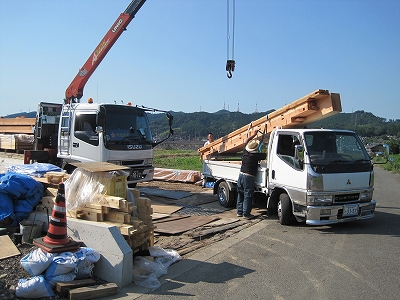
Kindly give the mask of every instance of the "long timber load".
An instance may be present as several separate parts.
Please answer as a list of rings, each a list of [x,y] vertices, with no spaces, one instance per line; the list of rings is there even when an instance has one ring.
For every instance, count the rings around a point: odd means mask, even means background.
[[[18,118],[2,118],[4,117],[0,118],[0,133],[9,134],[14,134],[12,133],[21,134],[33,134],[33,128],[35,125],[35,118],[26,118],[22,117]]]
[[[249,126],[267,134],[277,127],[286,128],[295,128],[302,127],[306,125],[323,119],[342,111],[340,94],[335,93],[331,93],[327,90],[323,90],[319,89],[271,113],[266,116],[252,122],[251,123],[236,130],[223,137],[216,140],[208,145],[198,149],[201,159],[205,159],[220,154],[230,154],[242,151],[246,140]]]

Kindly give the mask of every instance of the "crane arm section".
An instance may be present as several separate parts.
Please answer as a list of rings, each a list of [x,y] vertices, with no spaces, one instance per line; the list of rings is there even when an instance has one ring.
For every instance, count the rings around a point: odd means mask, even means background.
[[[85,63],[66,90],[65,99],[66,103],[75,102],[79,102],[79,101],[83,95],[83,91],[85,84],[104,58],[108,52],[115,43],[122,33],[127,27],[137,12],[145,2],[147,0],[132,0],[126,9],[116,20]]]
[[[239,152],[243,150],[248,134],[249,128],[268,134],[274,129],[278,127],[285,128],[293,128],[305,126],[307,124],[315,122],[342,111],[340,95],[336,93],[329,93],[329,91],[320,89],[313,92],[271,113],[266,116],[254,121],[247,125],[234,131],[223,137],[218,139],[211,143],[203,147],[198,149],[201,159],[205,159],[220,154],[230,154]]]

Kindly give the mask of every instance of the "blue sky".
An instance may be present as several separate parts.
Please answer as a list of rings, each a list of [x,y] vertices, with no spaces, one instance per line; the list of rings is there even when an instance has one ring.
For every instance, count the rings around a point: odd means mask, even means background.
[[[235,44],[234,55],[236,68],[231,79],[227,78],[225,68],[227,58],[227,0],[147,0],[136,16],[86,84],[82,103],[90,97],[101,103],[125,102],[166,110],[193,112],[201,111],[214,112],[223,108],[248,113],[278,109],[320,88],[341,94],[343,112],[362,110],[387,119],[400,119],[400,98],[398,93],[400,81],[400,0],[236,0]],[[131,0],[75,0],[61,1],[39,0],[0,0],[0,116],[23,111],[35,111],[39,102],[62,102],[67,87],[113,23]]]

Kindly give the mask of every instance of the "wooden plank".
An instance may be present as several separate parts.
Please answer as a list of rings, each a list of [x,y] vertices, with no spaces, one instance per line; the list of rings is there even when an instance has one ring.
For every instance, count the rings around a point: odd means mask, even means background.
[[[267,134],[277,127],[286,128],[294,128],[301,126],[320,120],[337,113],[341,112],[342,109],[340,99],[340,95],[335,93],[330,94],[328,90],[317,90],[271,113],[267,116],[258,119],[245,126],[244,126],[221,138],[216,140],[208,145],[198,149],[201,159],[209,158],[211,155],[221,153],[236,153],[242,151],[249,132],[249,127],[253,130],[258,130]]]
[[[154,171],[154,175],[153,179],[156,180],[168,181],[177,182],[185,182],[194,183],[200,180],[201,180],[201,174],[199,171],[187,170],[170,169],[162,168],[155,168]]]
[[[130,216],[128,213],[115,211],[110,211],[109,213],[105,214],[104,215],[104,220],[109,221],[121,223],[125,223],[130,221]]]
[[[11,257],[16,256],[21,254],[19,250],[12,241],[8,235],[2,235],[4,236],[0,236],[0,260],[2,259]]]
[[[104,284],[86,287],[82,287],[70,290],[69,293],[69,300],[79,300],[90,299],[99,298],[99,299],[104,297],[118,294],[118,286],[114,283],[106,283],[108,284]]]
[[[118,209],[122,206],[121,205],[120,201],[125,199],[120,197],[107,195],[101,195],[99,194],[94,196],[93,201],[92,203],[95,204],[105,206],[112,208]]]
[[[121,226],[117,227],[119,228],[121,234],[124,235],[130,236],[136,233],[138,231],[132,226],[127,225],[125,226]]]
[[[80,279],[82,280],[77,280],[62,282],[56,282],[56,291],[60,296],[65,297],[67,296],[70,289],[82,287],[87,286],[91,286],[96,285],[96,281],[92,279]]]
[[[206,216],[190,216],[187,218],[181,219],[173,221],[157,223],[157,228],[153,231],[158,233],[173,234],[183,233],[184,232],[206,224],[215,220],[219,218],[218,217]]]
[[[0,126],[21,126],[25,125],[34,126],[35,124],[36,118],[28,118],[20,117],[18,118],[0,118]]]
[[[71,164],[75,166],[91,172],[104,172],[120,170],[127,170],[131,168],[106,162],[90,162],[80,163],[76,162],[72,163]]]
[[[162,205],[154,204],[152,205],[153,211],[153,213],[160,213],[167,214],[171,214],[182,209],[182,207],[176,206],[166,205]]]
[[[167,218],[171,215],[170,214],[158,213],[153,212],[152,216],[153,220],[153,221],[162,219]]]
[[[107,206],[100,205],[91,203],[87,203],[80,207],[78,207],[78,209],[83,208],[81,209],[85,209],[89,211],[105,214],[109,212],[111,208]]]
[[[32,134],[33,131],[32,126],[27,125],[19,126],[8,126],[0,125],[0,132],[5,133],[25,134]]]
[[[167,217],[161,219],[155,220],[154,221],[155,225],[156,224],[163,222],[168,222],[172,221],[186,218],[190,217],[190,215],[167,215]]]

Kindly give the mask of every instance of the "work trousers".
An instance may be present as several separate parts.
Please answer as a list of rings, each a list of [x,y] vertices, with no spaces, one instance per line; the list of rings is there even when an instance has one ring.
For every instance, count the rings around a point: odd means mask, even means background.
[[[237,214],[246,216],[250,215],[252,209],[252,205],[254,192],[254,183],[255,179],[254,176],[246,175],[240,172],[237,184],[237,190],[238,194],[237,201]]]

